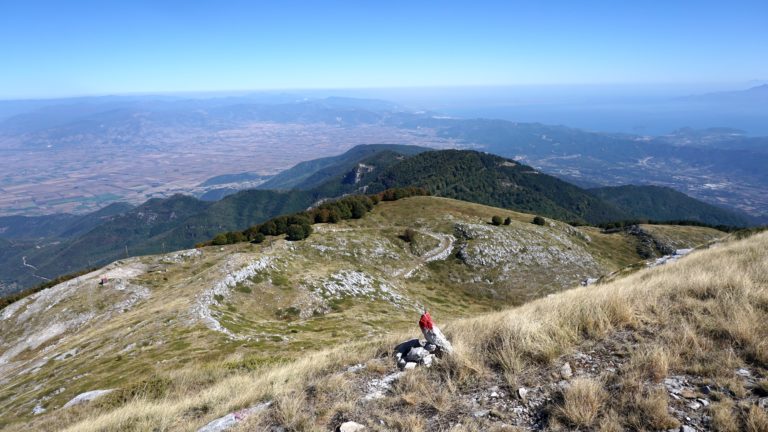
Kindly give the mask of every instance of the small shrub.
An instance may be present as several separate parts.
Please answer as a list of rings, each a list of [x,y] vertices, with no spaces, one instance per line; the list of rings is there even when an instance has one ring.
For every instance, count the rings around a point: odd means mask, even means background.
[[[411,243],[415,240],[417,233],[414,229],[408,228],[398,237],[407,243]]]
[[[511,223],[511,217],[506,217],[504,220],[503,224],[506,225],[510,225]]]
[[[491,222],[492,224],[497,226],[501,225],[503,221],[501,217],[502,216],[493,216],[491,220]]]
[[[542,226],[546,225],[546,221],[543,217],[539,216],[535,216],[533,219],[532,223],[536,225]]]
[[[224,233],[220,233],[215,236],[212,241],[212,244],[215,245],[219,246],[228,244],[228,240],[226,234]]]

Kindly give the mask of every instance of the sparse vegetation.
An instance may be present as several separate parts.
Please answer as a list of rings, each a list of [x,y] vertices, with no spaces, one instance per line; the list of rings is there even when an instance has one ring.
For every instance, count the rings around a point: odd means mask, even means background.
[[[455,355],[430,369],[408,372],[381,402],[357,402],[366,386],[344,384],[385,374],[387,369],[370,363],[407,335],[386,336],[380,340],[342,345],[292,362],[246,373],[235,367],[225,376],[214,370],[190,366],[183,380],[171,376],[170,393],[162,400],[137,400],[106,411],[88,406],[66,421],[70,430],[87,431],[124,427],[138,431],[148,425],[166,425],[170,429],[192,429],[228,412],[266,400],[276,401],[266,414],[251,422],[258,425],[280,424],[298,429],[327,428],[337,415],[361,421],[382,421],[390,430],[429,429],[429,417],[460,419],[466,430],[493,430],[495,417],[475,420],[463,397],[474,389],[486,386],[505,370],[507,383],[546,380],[547,371],[560,367],[560,359],[622,334],[638,335],[635,343],[629,346],[617,371],[594,377],[589,370],[579,371],[560,399],[545,407],[557,414],[550,419],[553,429],[558,421],[565,426],[605,430],[667,430],[681,424],[669,412],[671,401],[657,381],[675,373],[699,374],[710,380],[733,379],[734,368],[747,364],[763,372],[767,363],[761,347],[768,336],[768,294],[764,269],[768,263],[768,236],[764,234],[696,253],[673,265],[646,270],[607,284],[578,288],[513,309],[449,323],[445,331],[454,343]],[[728,430],[728,423],[746,431],[766,431],[766,413],[757,406],[738,408],[724,400],[711,406],[713,422]],[[346,366],[357,363],[372,365],[358,374],[343,372]],[[203,375],[216,378],[199,387],[184,382],[206,382]],[[185,419],[172,426],[168,419]]]
[[[337,223],[342,220],[359,219],[373,209],[374,205],[382,201],[393,201],[413,196],[428,195],[424,189],[409,187],[389,189],[377,194],[369,195],[354,195],[324,203],[310,210],[289,215],[276,217],[261,224],[250,227],[243,231],[228,232],[218,234],[209,242],[200,244],[199,246],[233,244],[248,241],[255,243],[260,243],[268,236],[275,236],[286,235],[287,240],[296,241],[308,238],[312,231],[311,225],[315,223]]]

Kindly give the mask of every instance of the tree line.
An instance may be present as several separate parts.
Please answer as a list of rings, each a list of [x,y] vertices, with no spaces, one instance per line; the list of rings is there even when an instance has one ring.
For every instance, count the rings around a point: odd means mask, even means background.
[[[242,231],[232,231],[220,233],[208,242],[198,243],[195,247],[232,244],[243,242],[261,243],[269,236],[275,236],[286,235],[286,240],[295,241],[306,239],[312,232],[312,225],[318,223],[336,223],[343,220],[354,219],[360,219],[373,209],[375,205],[382,201],[393,201],[408,197],[430,195],[426,189],[414,187],[388,189],[377,194],[348,196],[321,204],[311,209],[293,214],[274,217],[260,224],[254,225]]]

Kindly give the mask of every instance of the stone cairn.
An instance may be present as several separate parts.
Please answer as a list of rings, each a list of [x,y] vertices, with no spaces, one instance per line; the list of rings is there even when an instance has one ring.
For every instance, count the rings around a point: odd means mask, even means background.
[[[453,350],[452,345],[439,329],[433,322],[431,317],[427,311],[424,311],[419,321],[419,326],[425,339],[424,341],[415,338],[401,343],[394,348],[394,355],[398,367],[402,370],[413,369],[420,365],[430,367],[440,357],[447,354],[451,354]]]

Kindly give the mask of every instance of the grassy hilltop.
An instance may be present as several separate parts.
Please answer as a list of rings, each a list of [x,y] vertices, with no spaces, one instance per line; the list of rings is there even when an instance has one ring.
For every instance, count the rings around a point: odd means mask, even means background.
[[[421,306],[428,307],[441,322],[462,317],[473,317],[571,288],[586,278],[602,276],[639,261],[637,238],[627,233],[604,234],[594,227],[577,228],[548,219],[544,226],[534,225],[531,215],[444,198],[416,197],[381,203],[363,219],[316,225],[312,237],[297,243],[275,238],[259,245],[242,244],[127,259],[11,304],[0,312],[0,384],[0,410],[4,411],[3,422],[32,421],[34,428],[48,430],[128,404],[135,397],[165,399],[236,377],[251,377],[284,362],[303,361],[310,355],[360,340],[390,340],[390,335],[413,328]],[[713,229],[697,227],[657,227],[675,247],[688,247],[714,240],[724,234]],[[181,414],[182,423],[167,426],[186,430],[231,405],[223,402]],[[72,397],[87,390],[122,389],[87,407],[61,408]],[[510,225],[494,226],[488,223],[494,214],[512,219]],[[130,420],[122,426],[140,430],[147,424]],[[401,238],[408,227],[416,232],[410,243]],[[104,275],[110,279],[104,287],[96,283]],[[47,411],[37,416],[31,413],[37,406]]]

